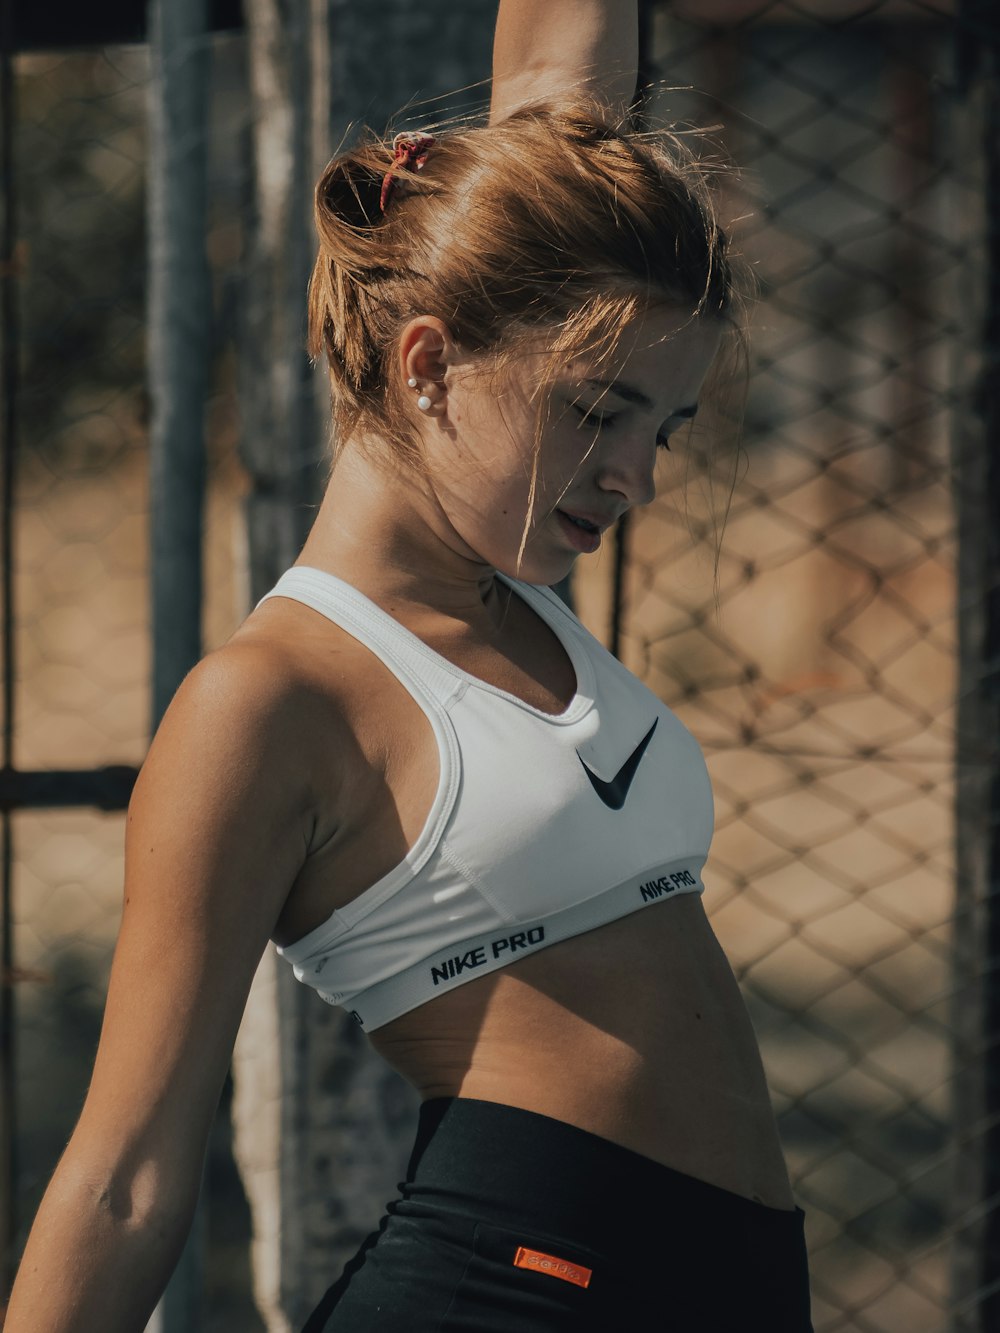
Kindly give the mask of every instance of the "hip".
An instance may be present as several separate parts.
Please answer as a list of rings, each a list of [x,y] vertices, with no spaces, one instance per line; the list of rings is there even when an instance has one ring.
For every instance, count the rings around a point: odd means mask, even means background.
[[[538,1113],[492,1101],[442,1097],[422,1103],[415,1142],[400,1193],[309,1320],[305,1333],[367,1333],[404,1327],[417,1333],[551,1333],[607,1329],[613,1319],[634,1328],[689,1333],[765,1328],[771,1333],[810,1333],[809,1292],[802,1209],[774,1209],[680,1172],[577,1127]]]

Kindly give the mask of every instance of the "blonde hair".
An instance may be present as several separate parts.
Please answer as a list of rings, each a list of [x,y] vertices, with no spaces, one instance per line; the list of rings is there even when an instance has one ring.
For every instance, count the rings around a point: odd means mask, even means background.
[[[309,288],[309,354],[326,354],[331,379],[334,439],[339,447],[358,434],[383,441],[393,456],[420,467],[419,436],[407,409],[406,390],[398,371],[398,336],[417,313],[439,317],[457,344],[487,371],[503,379],[527,354],[541,355],[538,392],[551,383],[563,361],[589,355],[604,364],[614,356],[624,326],[653,306],[669,305],[699,316],[723,318],[744,346],[742,309],[751,285],[716,217],[708,168],[679,133],[669,128],[643,130],[611,123],[606,106],[582,92],[528,102],[495,124],[455,124],[443,131],[424,125],[436,138],[420,171],[399,170],[385,214],[378,205],[382,181],[392,161],[392,138],[364,128],[360,143],[330,160],[315,188],[315,216],[320,246]],[[529,520],[543,423],[538,413]]]

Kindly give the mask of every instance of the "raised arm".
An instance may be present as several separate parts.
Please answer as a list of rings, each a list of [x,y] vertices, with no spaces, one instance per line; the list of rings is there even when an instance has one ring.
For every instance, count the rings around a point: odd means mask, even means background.
[[[170,1273],[191,1223],[208,1135],[253,974],[306,852],[311,818],[302,752],[304,706],[263,645],[230,644],[200,662],[182,683],[156,733],[130,801],[125,839],[125,903],[93,1078],[80,1119],[39,1209],[24,1255],[5,1324],[6,1333],[140,1333]]]
[[[638,69],[638,0],[500,0],[493,52],[493,82],[490,123],[503,119],[520,103],[531,98],[581,86],[607,102],[616,118],[624,118],[635,95]]]

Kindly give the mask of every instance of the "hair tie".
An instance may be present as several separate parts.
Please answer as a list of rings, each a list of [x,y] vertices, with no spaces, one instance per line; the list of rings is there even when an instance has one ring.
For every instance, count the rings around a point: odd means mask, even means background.
[[[426,162],[428,151],[435,140],[433,135],[423,132],[402,132],[395,135],[393,142],[394,155],[393,165],[384,177],[380,194],[380,210],[385,211],[396,182],[399,170],[420,170]]]

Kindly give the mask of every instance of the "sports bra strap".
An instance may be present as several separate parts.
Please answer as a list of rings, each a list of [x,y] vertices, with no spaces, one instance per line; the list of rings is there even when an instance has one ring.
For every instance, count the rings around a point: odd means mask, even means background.
[[[273,596],[286,596],[310,606],[344,629],[373,652],[420,702],[426,696],[445,710],[464,690],[465,682],[449,669],[447,662],[425,645],[420,639],[346,582],[327,572],[307,566],[293,566],[282,574],[275,585],[256,605]]]

